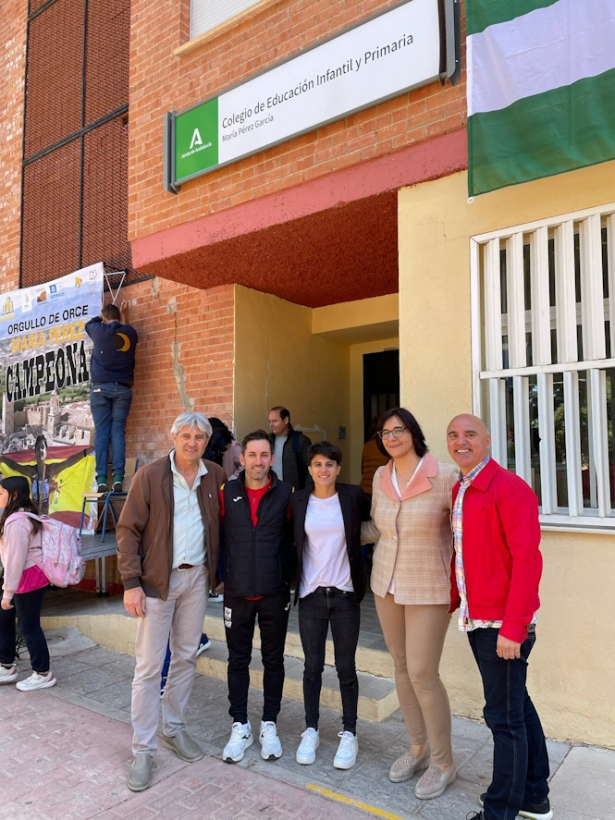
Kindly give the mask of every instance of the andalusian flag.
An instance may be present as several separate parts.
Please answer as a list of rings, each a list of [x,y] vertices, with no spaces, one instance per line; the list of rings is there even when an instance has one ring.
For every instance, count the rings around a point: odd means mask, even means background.
[[[474,195],[506,186],[561,173],[615,158],[615,0],[467,0],[467,33],[469,168],[469,194]]]

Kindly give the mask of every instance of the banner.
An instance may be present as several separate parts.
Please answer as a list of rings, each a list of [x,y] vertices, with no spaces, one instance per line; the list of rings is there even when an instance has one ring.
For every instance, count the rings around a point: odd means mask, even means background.
[[[469,195],[475,195],[506,186],[553,175],[615,159],[615,0],[516,0],[467,0],[467,74],[469,165]]]
[[[3,475],[25,475],[31,483],[33,500],[39,509],[78,527],[83,492],[92,490],[94,478],[94,429],[89,402],[89,358],[92,344],[84,329],[86,321],[100,314],[103,292],[103,264],[99,263],[47,283],[0,295],[0,378],[3,390],[0,441],[1,446],[0,469]]]
[[[386,10],[199,104],[179,113],[168,113],[165,158],[165,184],[168,190],[177,191],[180,183],[376,104],[455,73],[456,63],[452,0],[412,0]]]

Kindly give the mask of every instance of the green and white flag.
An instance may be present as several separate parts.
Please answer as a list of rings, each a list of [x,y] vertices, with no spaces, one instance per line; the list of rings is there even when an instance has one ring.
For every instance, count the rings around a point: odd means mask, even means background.
[[[469,194],[473,195],[615,159],[615,0],[467,0],[467,82],[469,161]]]

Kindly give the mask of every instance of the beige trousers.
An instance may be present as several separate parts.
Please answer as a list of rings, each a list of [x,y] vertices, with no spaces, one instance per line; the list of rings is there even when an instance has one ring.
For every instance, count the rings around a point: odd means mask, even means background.
[[[411,745],[420,745],[429,742],[431,749],[431,763],[445,770],[453,764],[451,737],[451,713],[447,692],[439,676],[439,663],[450,618],[447,605],[403,605],[395,603],[393,595],[387,593],[386,597],[374,596],[377,611],[387,647],[394,661],[396,687],[404,720],[409,736]]]
[[[208,571],[203,565],[184,570],[172,569],[167,601],[147,596],[145,604],[145,617],[138,620],[135,648],[136,663],[132,689],[131,717],[134,732],[133,741],[133,754],[146,753],[154,755],[157,748],[157,732],[161,706],[164,735],[173,736],[186,728],[185,714],[194,679],[196,664],[196,652],[199,645],[208,599]],[[160,697],[161,672],[169,639],[172,656],[164,697]]]

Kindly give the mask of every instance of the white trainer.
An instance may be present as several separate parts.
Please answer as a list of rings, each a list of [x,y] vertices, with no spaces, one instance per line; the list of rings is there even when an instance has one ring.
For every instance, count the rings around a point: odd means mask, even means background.
[[[21,691],[32,691],[40,689],[50,688],[56,685],[57,681],[51,670],[49,670],[46,675],[42,675],[34,671],[30,677],[16,683],[16,688]]]
[[[303,765],[309,765],[315,763],[316,751],[319,746],[319,731],[309,726],[301,735],[302,739],[296,753],[296,762]]]
[[[261,757],[265,760],[273,760],[282,757],[282,748],[281,743],[277,735],[277,730],[276,725],[273,721],[262,722],[259,739],[261,744]]]
[[[0,684],[8,684],[15,683],[18,675],[17,671],[17,667],[14,662],[10,667],[0,666]]]
[[[348,731],[344,731],[337,734],[341,739],[334,760],[334,767],[338,769],[350,769],[355,765],[359,749],[357,736]]]
[[[223,761],[230,763],[238,762],[243,759],[245,750],[253,744],[253,738],[250,723],[243,724],[239,722],[235,722],[232,726],[231,736],[223,751],[222,757]]]

